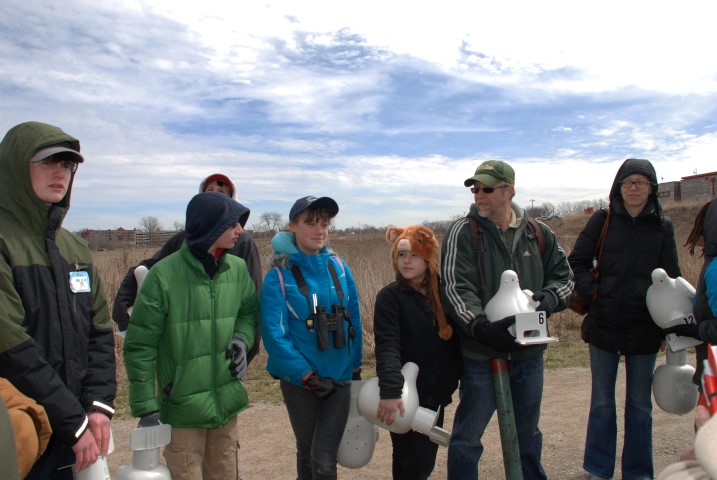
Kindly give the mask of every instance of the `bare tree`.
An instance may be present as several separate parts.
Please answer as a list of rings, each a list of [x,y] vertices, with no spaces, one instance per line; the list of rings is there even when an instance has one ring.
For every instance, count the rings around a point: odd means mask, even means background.
[[[174,221],[173,224],[174,229],[177,231],[184,229],[184,224],[178,221]]]
[[[147,234],[148,242],[150,244],[157,242],[158,234],[162,230],[162,226],[158,218],[153,216],[146,216],[141,219],[139,223],[140,229]]]
[[[449,218],[444,220],[428,220],[423,222],[422,225],[427,227],[431,229],[436,235],[444,235],[450,225],[460,218],[464,217],[464,215],[454,215]]]
[[[281,214],[277,212],[265,212],[261,214],[260,218],[262,225],[265,225],[267,230],[273,235],[275,232],[281,228],[283,223],[283,219]]]

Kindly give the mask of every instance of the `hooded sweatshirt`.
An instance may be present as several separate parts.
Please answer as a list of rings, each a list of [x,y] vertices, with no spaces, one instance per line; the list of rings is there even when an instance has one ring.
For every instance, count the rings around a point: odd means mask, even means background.
[[[40,403],[48,414],[56,441],[71,445],[77,441],[87,428],[87,412],[98,410],[111,417],[116,389],[115,374],[114,340],[104,290],[86,242],[63,228],[62,222],[69,208],[71,192],[76,172],[72,173],[67,193],[60,202],[48,206],[36,196],[31,183],[29,160],[39,148],[65,142],[79,152],[79,141],[56,127],[38,122],[27,122],[11,128],[0,145],[0,233],[0,326],[0,376],[8,378],[22,393]],[[72,292],[69,281],[71,273],[89,277],[89,291]]]
[[[223,249],[218,249],[213,256],[207,251],[221,235],[230,227],[237,223],[244,225],[250,213],[249,209],[223,194],[212,192],[205,192],[197,195],[189,202],[186,213],[186,242],[193,254],[202,262],[208,275],[211,279],[217,271],[217,259],[227,252]]]
[[[591,217],[577,239],[569,259],[576,281],[576,289],[587,298],[595,298],[583,322],[582,333],[585,341],[606,351],[619,354],[655,354],[659,349],[664,335],[649,314],[645,300],[647,290],[651,284],[651,273],[656,268],[663,268],[671,278],[680,276],[673,223],[663,213],[657,197],[657,183],[655,170],[649,161],[641,159],[627,159],[619,168],[611,188],[609,198],[611,211],[599,269],[599,282],[595,280],[590,270],[599,236],[607,217],[607,210],[600,210]],[[652,190],[642,211],[635,217],[630,216],[624,205],[620,183],[623,179],[632,174],[641,174],[651,182]]]

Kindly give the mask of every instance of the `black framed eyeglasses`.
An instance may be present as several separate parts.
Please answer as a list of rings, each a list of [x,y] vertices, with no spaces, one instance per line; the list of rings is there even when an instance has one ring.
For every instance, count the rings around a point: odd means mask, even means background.
[[[642,180],[630,181],[624,180],[620,182],[622,190],[623,189],[628,190],[634,186],[638,189],[641,190],[645,189],[651,183],[648,181]]]
[[[77,169],[78,163],[74,161],[60,158],[57,158],[53,156],[50,156],[38,161],[31,162],[45,169],[53,169],[59,166],[63,170],[67,170],[73,174]]]
[[[476,194],[480,193],[481,191],[487,194],[494,193],[495,189],[504,188],[508,187],[510,185],[501,185],[503,186],[493,187],[471,187],[470,189],[471,193]]]

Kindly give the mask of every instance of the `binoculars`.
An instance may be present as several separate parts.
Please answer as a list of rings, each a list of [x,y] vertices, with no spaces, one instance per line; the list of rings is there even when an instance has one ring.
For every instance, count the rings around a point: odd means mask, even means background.
[[[324,352],[330,348],[329,339],[329,334],[332,335],[334,348],[340,349],[346,347],[346,334],[344,324],[344,320],[349,314],[341,304],[335,304],[331,306],[331,312],[327,314],[325,306],[317,306],[315,311],[314,318],[317,342],[317,349]]]

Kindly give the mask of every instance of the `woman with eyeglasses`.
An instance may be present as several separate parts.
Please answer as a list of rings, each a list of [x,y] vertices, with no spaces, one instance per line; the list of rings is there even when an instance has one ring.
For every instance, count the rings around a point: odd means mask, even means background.
[[[656,268],[662,268],[673,278],[680,275],[673,224],[663,213],[657,195],[656,173],[652,163],[643,159],[626,159],[618,170],[609,195],[609,212],[602,208],[591,217],[577,239],[568,261],[575,275],[575,290],[592,301],[582,326],[582,338],[589,346],[591,364],[592,390],[583,467],[595,480],[612,478],[615,466],[617,429],[615,387],[620,356],[624,356],[626,373],[625,428],[622,458],[622,479],[654,479],[652,451],[652,412],[651,389],[656,358],[665,334],[652,320],[645,302],[647,289],[651,284],[651,273]],[[606,221],[607,231],[600,259],[598,280],[591,272],[597,244]]]

